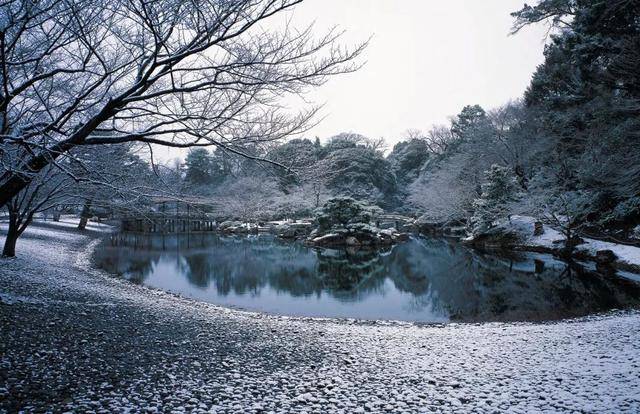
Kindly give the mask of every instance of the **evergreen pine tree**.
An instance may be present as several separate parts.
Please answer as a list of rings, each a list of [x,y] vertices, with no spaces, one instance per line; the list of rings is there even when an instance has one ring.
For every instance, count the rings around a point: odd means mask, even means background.
[[[482,195],[473,202],[474,213],[470,219],[470,233],[475,237],[487,231],[492,228],[496,220],[508,212],[508,204],[516,199],[518,188],[518,183],[515,176],[510,168],[494,164],[485,174],[486,183],[482,185]]]

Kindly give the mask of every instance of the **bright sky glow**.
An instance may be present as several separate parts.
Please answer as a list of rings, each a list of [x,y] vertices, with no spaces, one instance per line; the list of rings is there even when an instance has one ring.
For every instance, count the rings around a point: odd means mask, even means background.
[[[408,128],[428,129],[432,124],[447,122],[449,116],[457,114],[464,105],[477,103],[488,109],[522,96],[535,69],[543,60],[545,27],[529,28],[514,36],[508,35],[513,21],[510,14],[523,6],[524,0],[306,0],[293,11],[292,24],[300,28],[315,21],[315,29],[319,34],[336,24],[345,31],[344,44],[354,44],[373,36],[364,56],[367,63],[360,71],[334,79],[309,95],[313,102],[325,104],[323,113],[327,118],[307,135],[324,139],[343,131],[358,132],[373,138],[383,137],[391,144],[397,142]]]
[[[372,38],[362,58],[367,64],[355,73],[338,76],[306,96],[309,103],[325,105],[321,113],[325,119],[305,135],[310,138],[317,136],[324,140],[341,132],[357,132],[372,138],[384,137],[391,146],[402,139],[407,129],[428,130],[433,124],[444,123],[468,104],[480,104],[487,110],[522,96],[536,67],[542,62],[546,30],[544,26],[527,28],[516,35],[509,35],[513,20],[510,13],[523,7],[524,0],[305,0],[292,11],[275,16],[261,26],[264,30],[280,30],[288,21],[294,27],[302,29],[313,23],[318,37],[334,26],[345,31],[342,44],[352,46]],[[186,152],[158,147],[155,155],[162,160],[185,156]]]

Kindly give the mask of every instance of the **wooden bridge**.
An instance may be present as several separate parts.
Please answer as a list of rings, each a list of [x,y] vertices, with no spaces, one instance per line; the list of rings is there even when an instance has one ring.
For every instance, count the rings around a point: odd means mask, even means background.
[[[191,215],[182,214],[170,216],[162,213],[156,214],[145,214],[144,217],[126,217],[121,219],[121,229],[126,232],[147,233],[181,233],[204,232],[210,232],[215,231],[217,227],[217,223],[215,219],[211,217],[201,216],[192,217]]]
[[[130,233],[159,234],[182,233],[198,233],[213,232],[218,229],[218,221],[221,217],[221,210],[220,205],[212,200],[193,197],[179,200],[167,198],[157,198],[153,200],[155,205],[152,211],[141,213],[135,216],[126,216],[121,218],[121,230]],[[395,214],[385,214],[378,217],[374,224],[381,228],[394,228],[401,231],[414,222],[413,218]]]
[[[217,204],[208,199],[193,197],[179,199],[171,198],[157,197],[153,200],[154,207],[152,211],[141,213],[135,216],[126,216],[121,218],[121,230],[133,233],[157,233],[161,234],[174,233],[187,233],[210,232],[215,231],[217,227],[216,219],[221,215],[214,213],[219,209]]]

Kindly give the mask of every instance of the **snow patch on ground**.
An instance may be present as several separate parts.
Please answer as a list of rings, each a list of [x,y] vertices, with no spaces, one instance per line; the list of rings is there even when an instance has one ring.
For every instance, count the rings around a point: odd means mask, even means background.
[[[518,234],[522,240],[522,245],[530,247],[541,247],[549,249],[553,249],[562,247],[564,242],[564,237],[561,232],[547,225],[543,227],[544,231],[543,234],[535,236],[534,231],[536,220],[534,217],[514,215],[508,220],[501,221],[497,227],[501,230]],[[596,255],[597,251],[602,250],[611,250],[617,257],[619,262],[630,265],[636,266],[640,266],[640,248],[638,247],[591,239],[589,238],[584,238],[584,243],[577,246],[576,249],[579,252],[584,252],[592,256]]]
[[[596,240],[585,238],[585,242],[577,247],[578,250],[585,251],[594,256],[599,250],[611,250],[621,262],[632,265],[640,266],[640,247],[625,245],[609,242]]]
[[[537,220],[533,217],[528,216],[514,215],[508,220],[501,221],[498,226],[499,229],[514,233],[518,235],[522,238],[523,245],[537,247],[542,247],[552,249],[560,246],[564,239],[562,233],[546,225],[543,227],[544,231],[541,235],[534,235],[535,224]]]

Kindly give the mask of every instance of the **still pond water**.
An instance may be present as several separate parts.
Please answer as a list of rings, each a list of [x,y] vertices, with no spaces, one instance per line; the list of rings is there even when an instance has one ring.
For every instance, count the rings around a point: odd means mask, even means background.
[[[553,320],[617,309],[640,307],[640,284],[614,275],[602,275],[579,266],[569,266],[546,255],[530,254],[507,258],[481,254],[449,240],[434,238],[414,238],[409,242],[381,251],[361,251],[313,249],[296,242],[283,241],[268,235],[241,237],[228,237],[215,235],[167,236],[142,236],[118,234],[105,241],[96,252],[95,260],[99,266],[128,280],[219,305],[283,315],[415,321],[427,323],[489,321]]]

